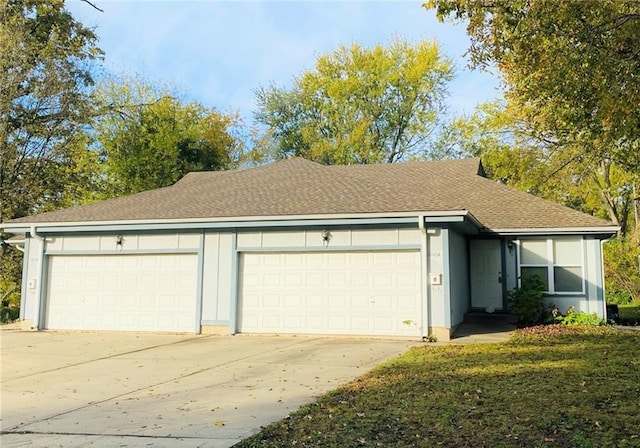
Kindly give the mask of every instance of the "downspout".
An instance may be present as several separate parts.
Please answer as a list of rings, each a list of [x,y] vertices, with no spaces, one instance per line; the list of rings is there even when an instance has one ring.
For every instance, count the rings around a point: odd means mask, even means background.
[[[604,243],[612,240],[616,237],[614,236],[608,238],[600,240],[601,251],[600,252],[601,277],[602,293],[602,316],[604,316],[605,321],[609,322],[608,321],[606,302],[605,272],[604,249]]]
[[[422,268],[421,276],[422,306],[422,335],[423,342],[428,337],[429,333],[430,311],[430,296],[429,283],[427,280],[429,269],[428,263],[429,259],[428,233],[425,224],[425,215],[418,215],[418,227],[422,234],[421,240]]]
[[[37,234],[36,228],[35,226],[31,226],[29,231],[30,237],[39,242],[39,257],[36,280],[35,297],[36,295],[36,304],[34,317],[33,328],[37,330],[41,330],[41,320],[43,304],[43,288],[42,288],[44,264],[45,242],[44,238]]]

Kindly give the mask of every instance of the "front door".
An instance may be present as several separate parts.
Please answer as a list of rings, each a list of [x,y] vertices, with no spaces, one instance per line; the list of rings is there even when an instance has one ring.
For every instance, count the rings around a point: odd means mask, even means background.
[[[471,307],[485,309],[488,311],[499,310],[503,310],[502,263],[501,244],[500,240],[494,239],[487,239],[485,240],[470,240],[470,264],[471,286]]]

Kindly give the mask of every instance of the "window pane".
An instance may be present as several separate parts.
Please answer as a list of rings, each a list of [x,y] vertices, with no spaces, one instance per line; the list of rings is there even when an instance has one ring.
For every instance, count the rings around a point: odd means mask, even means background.
[[[548,278],[548,269],[545,267],[521,267],[521,278],[524,279],[529,278],[535,275],[537,275],[544,284],[545,286],[545,291],[549,291]]]
[[[522,240],[520,244],[521,264],[540,264],[547,265],[547,241],[543,239],[541,240]]]
[[[554,264],[561,265],[578,266],[582,266],[582,239],[578,238],[563,238],[559,239],[554,239],[553,243],[554,251]]]
[[[554,267],[554,286],[556,292],[582,292],[582,276],[581,278],[582,271],[580,267]]]

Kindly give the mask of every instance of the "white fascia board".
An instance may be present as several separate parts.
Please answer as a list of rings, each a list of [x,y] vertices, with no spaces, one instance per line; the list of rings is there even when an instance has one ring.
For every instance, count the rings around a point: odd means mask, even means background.
[[[416,223],[420,219],[424,219],[428,222],[458,222],[469,216],[475,224],[477,220],[465,210],[445,211],[374,213],[344,214],[271,216],[253,217],[236,217],[169,219],[114,221],[51,222],[3,224],[2,229],[11,233],[24,232],[35,226],[39,232],[106,231],[165,230],[174,230],[230,228],[275,227],[309,226],[374,224],[389,224]]]
[[[484,232],[505,236],[523,236],[546,235],[573,234],[594,234],[615,235],[620,228],[616,226],[604,226],[602,227],[576,227],[554,228],[532,228],[510,229],[488,229]]]

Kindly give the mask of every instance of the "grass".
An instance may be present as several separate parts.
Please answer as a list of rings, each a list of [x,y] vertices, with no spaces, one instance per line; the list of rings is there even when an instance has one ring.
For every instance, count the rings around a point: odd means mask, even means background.
[[[378,367],[368,374],[326,395],[283,420],[265,428],[261,432],[237,445],[242,448],[261,447],[516,447],[640,447],[640,331],[618,331],[610,327],[574,327],[554,325],[518,330],[509,342],[501,344],[451,345],[441,346],[427,345],[411,349],[405,354]]]

